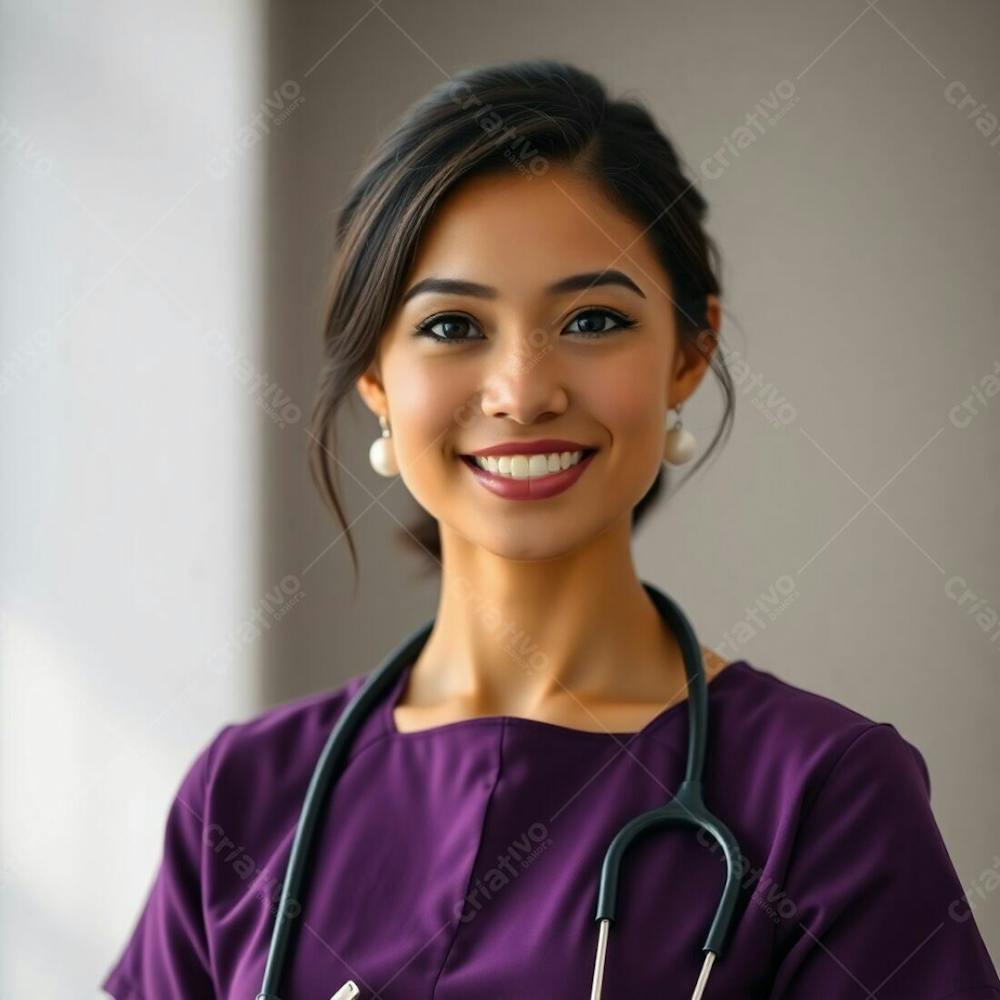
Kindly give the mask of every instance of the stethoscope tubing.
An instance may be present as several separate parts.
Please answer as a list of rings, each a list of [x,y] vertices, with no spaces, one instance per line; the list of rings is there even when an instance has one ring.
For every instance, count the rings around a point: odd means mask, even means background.
[[[425,643],[434,625],[432,619],[415,631],[386,656],[365,682],[336,722],[320,754],[308,787],[291,849],[274,925],[261,988],[255,1000],[280,1000],[278,992],[293,928],[293,913],[300,913],[302,885],[321,809],[334,779],[343,768],[354,736],[374,707],[382,701],[407,665]]]
[[[699,643],[693,629],[678,605],[659,589],[644,581],[643,585],[665,621],[672,625],[683,654],[688,692],[688,752],[684,781],[667,804],[629,820],[619,831],[607,849],[601,869],[595,918],[600,931],[590,1000],[600,1000],[608,933],[616,917],[619,879],[626,851],[637,838],[662,827],[689,826],[706,831],[723,849],[727,870],[724,888],[702,950],[707,953],[692,1000],[700,1000],[714,961],[722,955],[739,894],[739,847],[731,832],[704,804],[701,787],[707,742],[708,713],[707,688]],[[434,625],[434,617],[393,648],[370,675],[338,719],[324,745],[307,788],[289,858],[264,971],[262,986],[255,1000],[280,1000],[278,992],[292,940],[294,916],[302,912],[301,899],[304,880],[323,805],[333,782],[345,766],[354,737],[374,708],[386,697],[401,674],[423,647]]]

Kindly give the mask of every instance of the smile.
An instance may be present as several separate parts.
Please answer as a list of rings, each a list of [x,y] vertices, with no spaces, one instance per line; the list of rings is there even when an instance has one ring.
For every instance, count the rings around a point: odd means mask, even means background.
[[[575,483],[589,465],[597,448],[563,452],[485,456],[460,455],[461,460],[472,472],[479,483],[495,494],[508,499],[542,499],[561,493]]]
[[[517,479],[538,478],[558,472],[575,465],[582,459],[585,451],[579,451],[544,454],[485,456],[469,456],[482,468],[494,474]]]

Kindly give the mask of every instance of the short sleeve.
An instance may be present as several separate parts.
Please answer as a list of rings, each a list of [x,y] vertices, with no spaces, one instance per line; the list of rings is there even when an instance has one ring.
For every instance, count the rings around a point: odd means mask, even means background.
[[[222,729],[198,755],[183,776],[169,809],[164,831],[162,856],[146,901],[131,935],[117,961],[101,984],[101,988],[117,1000],[208,1000],[216,996],[202,902],[202,850],[206,803],[206,789],[214,747],[228,726]]]
[[[805,812],[787,868],[784,891],[792,906],[777,928],[777,963],[768,1000],[855,1000],[876,996],[881,1000],[1000,1000],[1000,981],[980,934],[931,809],[929,776],[922,755],[888,723],[877,723],[864,730],[844,750]]]

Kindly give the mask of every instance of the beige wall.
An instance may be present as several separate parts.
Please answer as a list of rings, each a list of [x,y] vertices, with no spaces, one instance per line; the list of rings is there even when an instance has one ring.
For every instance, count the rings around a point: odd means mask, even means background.
[[[810,5],[770,2],[577,4],[411,3],[367,14],[365,4],[273,5],[271,81],[296,80],[306,100],[270,147],[270,370],[293,397],[310,400],[318,361],[321,293],[335,212],[364,153],[404,107],[448,74],[469,65],[530,56],[566,57],[646,99],[699,178],[725,259],[726,313],[723,348],[739,368],[736,431],[723,456],[658,511],[636,541],[640,572],[682,601],[705,643],[893,725],[923,751],[931,771],[934,809],[964,885],[999,863],[1000,640],[985,633],[961,598],[970,591],[1000,610],[999,397],[956,411],[1000,361],[997,315],[1000,304],[1000,140],[992,147],[959,105],[966,93],[1000,111],[1000,8],[986,1],[946,7],[932,2]],[[434,611],[437,577],[417,578],[421,561],[399,555],[389,536],[414,508],[400,481],[382,480],[367,465],[367,448],[378,426],[359,402],[341,423],[344,491],[363,559],[359,601],[352,604],[349,560],[343,541],[324,552],[337,533],[308,483],[301,437],[271,433],[266,454],[265,580],[296,573],[307,596],[294,611],[294,625],[269,632],[262,700],[271,703],[372,668],[391,646]],[[774,95],[785,112],[755,143],[724,163],[715,154],[757,104]],[[753,606],[775,592],[792,595],[785,610],[747,641],[728,641]],[[719,419],[719,396],[708,380],[686,412],[686,422],[704,443]],[[1000,960],[1000,891],[977,901],[976,916],[996,960]]]

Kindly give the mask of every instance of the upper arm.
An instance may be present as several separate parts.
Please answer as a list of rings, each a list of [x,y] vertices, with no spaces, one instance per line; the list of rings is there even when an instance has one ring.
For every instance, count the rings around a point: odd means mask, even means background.
[[[163,1000],[185,997],[211,998],[216,995],[206,926],[203,916],[203,845],[205,841],[206,790],[215,744],[228,726],[221,729],[188,767],[171,803],[164,830],[162,855],[149,893],[131,934],[117,960],[100,985],[117,1000]]]
[[[842,1000],[873,995],[886,1000],[999,1000],[1000,982],[969,908],[962,903],[963,890],[931,810],[927,769],[921,756],[890,724],[874,724],[850,744],[833,767],[801,822],[783,888],[795,911],[778,926],[777,960],[770,1000]]]

